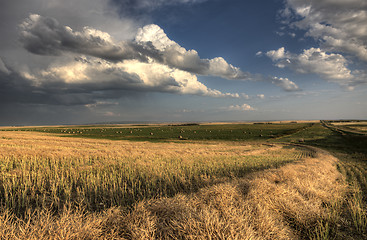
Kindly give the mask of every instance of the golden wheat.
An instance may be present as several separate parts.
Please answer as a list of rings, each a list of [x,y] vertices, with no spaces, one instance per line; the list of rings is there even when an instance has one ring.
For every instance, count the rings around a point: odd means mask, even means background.
[[[347,185],[345,179],[336,166],[343,172],[353,173],[355,178],[362,178],[363,169],[350,171],[333,157],[323,151],[274,144],[218,142],[157,143],[80,139],[52,136],[39,133],[17,132],[0,132],[0,190],[1,198],[0,221],[0,239],[253,239],[316,239],[347,238],[340,229],[347,228],[349,219],[343,213],[342,208],[347,204],[351,214],[350,221],[354,221],[363,239],[366,223],[365,209],[356,188]],[[280,168],[257,172],[253,171],[270,167]]]
[[[204,188],[195,193],[187,194],[178,194],[171,198],[160,198],[141,201],[130,211],[126,211],[116,208],[112,208],[102,213],[95,213],[83,214],[78,210],[65,210],[61,216],[56,217],[45,211],[36,212],[24,222],[16,219],[13,215],[5,212],[0,219],[0,223],[3,227],[0,234],[4,238],[33,239],[63,239],[67,238],[72,239],[254,239],[298,239],[311,238],[319,233],[318,229],[322,221],[330,222],[330,212],[328,206],[337,205],[342,202],[347,190],[347,186],[343,180],[343,176],[335,168],[336,159],[321,152],[316,158],[309,158],[294,164],[290,164],[277,169],[252,174],[246,177]]]

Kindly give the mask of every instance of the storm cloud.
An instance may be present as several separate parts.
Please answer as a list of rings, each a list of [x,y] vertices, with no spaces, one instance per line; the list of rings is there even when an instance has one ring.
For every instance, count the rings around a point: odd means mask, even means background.
[[[20,40],[26,50],[32,53],[42,55],[60,55],[64,52],[78,53],[96,57],[115,62],[119,61],[136,59],[142,62],[155,62],[167,65],[170,67],[196,74],[217,76],[229,79],[244,79],[246,76],[241,70],[227,63],[223,58],[219,57],[212,59],[201,59],[195,50],[188,51],[175,42],[169,39],[162,29],[159,26],[152,24],[139,29],[134,40],[117,42],[108,33],[89,27],[84,27],[82,31],[75,31],[69,27],[60,25],[56,19],[42,16],[35,14],[31,14],[20,26]]]
[[[118,42],[111,37],[108,33],[88,27],[84,27],[82,31],[75,31],[69,27],[60,25],[57,20],[35,14],[31,14],[21,25],[20,40],[23,44],[24,48],[33,53],[41,55],[60,55],[64,53],[82,54],[106,60],[103,65],[108,65],[107,69],[118,69],[122,73],[124,68],[132,62],[139,67],[135,68],[136,71],[143,70],[142,75],[148,76],[145,72],[150,68],[150,76],[160,75],[152,70],[159,70],[161,74],[162,80],[156,79],[156,87],[161,82],[167,82],[168,77],[163,75],[170,71],[170,82],[182,86],[183,81],[180,79],[183,75],[190,76],[184,80],[188,83],[197,82],[195,74],[202,75],[215,76],[231,80],[248,80],[255,79],[252,74],[242,71],[238,68],[226,62],[222,57],[218,57],[211,59],[201,59],[197,51],[193,50],[187,50],[175,42],[168,38],[164,31],[158,26],[154,24],[147,25],[138,29],[135,39],[128,41],[122,41]],[[218,94],[205,90],[203,91],[202,84],[191,84],[192,87],[197,86],[196,90],[192,89],[189,91],[184,90],[175,92],[191,94],[194,93],[209,96],[235,96],[230,94],[222,94],[217,90],[214,91]],[[152,80],[146,80],[144,83],[152,82]],[[294,88],[283,88],[288,91]],[[106,73],[106,69],[102,69],[102,73]],[[124,77],[122,77],[122,82],[126,82]],[[168,89],[160,89],[164,92]],[[172,80],[175,76],[178,79]],[[137,76],[140,72],[135,72]],[[95,73],[97,76],[102,74]],[[283,85],[275,84],[282,87]],[[115,67],[111,67],[114,63]]]
[[[84,54],[101,58],[114,61],[121,61],[125,59],[134,59],[147,60],[147,59],[142,52],[149,55],[149,51],[145,51],[132,43],[122,41],[116,44],[112,38],[108,33],[85,26],[81,32],[75,31],[69,27],[60,25],[56,19],[48,17],[44,17],[36,14],[31,14],[20,26],[19,40],[28,51],[35,54],[44,55],[60,55],[64,52],[68,52]]]

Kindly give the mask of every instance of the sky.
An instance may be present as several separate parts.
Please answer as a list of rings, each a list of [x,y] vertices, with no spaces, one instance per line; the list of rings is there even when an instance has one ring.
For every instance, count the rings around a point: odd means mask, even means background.
[[[367,119],[367,1],[363,0],[144,0],[0,0],[0,125],[82,124],[108,122],[179,122],[344,119]]]

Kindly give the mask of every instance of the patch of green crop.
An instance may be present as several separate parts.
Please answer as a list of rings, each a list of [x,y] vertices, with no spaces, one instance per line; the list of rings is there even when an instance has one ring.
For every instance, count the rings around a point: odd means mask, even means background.
[[[213,140],[236,141],[263,141],[269,139],[277,139],[306,129],[313,125],[308,123],[301,123],[297,124],[233,124],[211,125],[170,125],[142,126],[120,127],[112,125],[98,126],[48,127],[26,128],[14,129],[14,131],[33,131],[57,134],[63,136],[100,139],[121,140],[144,141],[160,141],[183,140]]]

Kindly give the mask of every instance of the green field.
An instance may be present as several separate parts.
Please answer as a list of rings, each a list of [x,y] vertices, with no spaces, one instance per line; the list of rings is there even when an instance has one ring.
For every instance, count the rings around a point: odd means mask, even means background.
[[[230,124],[208,125],[191,124],[173,125],[128,125],[124,126],[112,125],[101,125],[64,127],[47,127],[25,128],[14,128],[5,130],[18,131],[33,131],[58,134],[62,136],[101,139],[120,140],[153,141],[168,141],[180,139],[183,140],[213,140],[236,141],[263,141],[268,139],[281,137],[301,131],[313,125],[313,123],[271,124],[259,123],[253,124]]]

